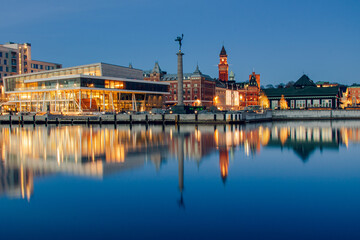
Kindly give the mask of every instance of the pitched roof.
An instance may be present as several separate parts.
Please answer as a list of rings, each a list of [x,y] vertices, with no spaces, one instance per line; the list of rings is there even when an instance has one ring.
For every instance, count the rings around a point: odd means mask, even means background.
[[[251,86],[258,86],[256,79],[256,78],[253,74],[250,79],[249,84]]]
[[[223,45],[220,53],[220,56],[225,55],[227,55],[226,51],[224,47]]]
[[[285,98],[288,97],[312,96],[334,96],[334,97],[338,94],[339,88],[337,87],[331,87],[321,88],[310,86],[306,86],[302,88],[289,87],[291,88],[270,89],[265,89],[263,90],[265,93],[267,97],[281,97],[283,94]]]
[[[294,84],[293,86],[295,87],[299,87],[312,86],[316,87],[316,85],[307,75],[303,74]]]
[[[164,81],[170,81],[177,80],[177,74],[165,74],[161,80]],[[193,73],[183,73],[183,79],[190,79],[190,78],[192,74]]]
[[[161,73],[162,72],[160,67],[158,63],[159,62],[155,62],[155,65],[152,71],[153,74],[154,72],[157,73]]]
[[[199,71],[199,67],[198,64],[193,74],[194,75],[200,75],[201,77],[202,74],[200,70]]]

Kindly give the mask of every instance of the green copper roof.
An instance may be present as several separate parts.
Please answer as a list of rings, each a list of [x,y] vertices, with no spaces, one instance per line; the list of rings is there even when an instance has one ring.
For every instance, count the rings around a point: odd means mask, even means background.
[[[304,88],[298,88],[292,87],[288,88],[272,89],[265,89],[263,90],[265,94],[269,97],[281,97],[283,94],[285,98],[288,97],[309,96],[334,96],[334,97],[338,94],[339,88],[337,87],[326,87],[322,88],[309,86],[305,86]]]
[[[305,75],[303,75],[295,82],[294,87],[299,87],[312,86],[316,87],[316,85],[308,76],[304,74]]]

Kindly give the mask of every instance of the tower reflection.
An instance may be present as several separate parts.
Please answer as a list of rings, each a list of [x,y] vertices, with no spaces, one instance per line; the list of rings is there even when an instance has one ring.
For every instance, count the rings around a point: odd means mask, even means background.
[[[351,144],[360,142],[360,123],[354,121],[334,122],[304,122],[271,123],[258,125],[232,126],[217,127],[205,125],[184,125],[179,129],[172,126],[153,126],[147,127],[134,125],[131,129],[126,125],[95,127],[71,126],[45,127],[41,126],[34,128],[30,126],[18,127],[0,127],[0,195],[17,198],[30,199],[34,191],[34,178],[55,174],[68,174],[101,179],[107,175],[141,167],[148,163],[155,166],[156,171],[162,171],[161,166],[163,162],[175,158],[178,162],[178,185],[180,193],[179,206],[184,206],[183,194],[184,188],[184,166],[187,161],[195,161],[199,169],[206,156],[215,152],[219,158],[219,166],[221,181],[225,183],[228,177],[230,165],[228,153],[241,152],[246,156],[260,154],[263,148],[286,148],[295,152],[301,161],[305,162],[310,161],[312,153],[318,150],[338,150],[341,145],[346,147]]]

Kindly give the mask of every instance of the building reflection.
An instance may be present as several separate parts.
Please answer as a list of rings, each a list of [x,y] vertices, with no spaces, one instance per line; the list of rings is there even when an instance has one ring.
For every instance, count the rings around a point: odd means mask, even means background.
[[[244,154],[245,158],[261,153],[261,148],[269,148],[290,149],[304,162],[309,161],[313,153],[317,150],[338,150],[342,144],[347,147],[350,143],[360,143],[360,123],[349,121],[344,122],[337,122],[273,123],[257,125],[210,126],[206,125],[185,125],[178,128],[171,126],[164,128],[160,126],[133,126],[130,130],[129,126],[124,125],[100,127],[72,126],[48,127],[0,127],[0,195],[17,198],[30,199],[34,191],[34,179],[53,174],[68,174],[86,177],[93,177],[101,179],[109,174],[139,168],[148,163],[153,165],[156,171],[161,171],[164,162],[174,159],[178,160],[178,184],[180,195],[179,206],[184,206],[183,194],[184,188],[184,163],[189,162],[195,162],[199,168],[208,155],[214,153],[218,156],[220,177],[221,181],[225,184],[231,170],[231,162],[241,160],[241,153],[235,160],[233,153],[237,151]]]
[[[153,161],[156,166],[158,159],[165,159],[168,151],[168,142],[167,135],[161,131],[153,132],[153,130],[137,129],[130,131],[128,127],[117,129],[109,127],[104,128],[96,127],[68,126],[61,127],[39,127],[35,128],[31,127],[4,127],[0,128],[0,148],[1,154],[0,163],[0,195],[5,195],[11,197],[17,197],[30,199],[34,189],[33,184],[35,177],[52,174],[61,173],[87,177],[103,178],[105,176],[114,172],[118,172],[136,168],[143,166],[148,160]]]

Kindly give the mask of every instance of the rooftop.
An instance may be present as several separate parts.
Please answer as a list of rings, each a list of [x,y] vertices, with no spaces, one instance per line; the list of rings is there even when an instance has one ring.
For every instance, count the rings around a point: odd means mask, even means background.
[[[339,90],[338,87],[331,87],[321,88],[310,86],[306,86],[302,88],[289,87],[291,88],[266,89],[263,90],[267,96],[268,97],[280,97],[283,95],[286,97],[307,96],[335,96],[337,95]]]

